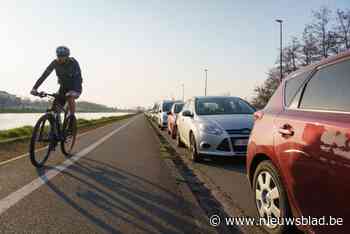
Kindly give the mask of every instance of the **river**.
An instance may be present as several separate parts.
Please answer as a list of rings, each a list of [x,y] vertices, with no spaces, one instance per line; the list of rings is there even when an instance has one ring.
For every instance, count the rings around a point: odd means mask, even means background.
[[[41,115],[43,114],[41,113],[0,113],[0,130],[4,130],[29,125],[33,126]],[[119,116],[129,114],[127,113],[78,113],[76,114],[77,118],[90,119],[95,119],[103,117],[115,116]]]

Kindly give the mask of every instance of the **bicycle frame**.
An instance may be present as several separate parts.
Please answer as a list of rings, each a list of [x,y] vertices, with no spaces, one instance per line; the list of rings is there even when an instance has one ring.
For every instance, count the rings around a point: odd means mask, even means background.
[[[63,120],[65,120],[68,114],[68,105],[66,104],[63,106],[56,102],[57,97],[58,98],[57,94],[50,94],[43,92],[39,93],[38,96],[42,98],[45,97],[49,96],[54,98],[51,108],[47,109],[45,114],[51,115],[54,122],[54,133],[57,140],[57,137],[61,139],[62,133],[62,128],[63,124],[61,118],[61,113],[64,113],[64,117]]]
[[[64,115],[63,121],[65,120],[68,114],[68,108],[67,104],[64,106],[62,106],[54,101],[53,106],[47,112],[47,114],[49,114],[53,116],[55,132],[53,133],[56,134],[56,138],[57,136],[61,137],[63,128],[62,130],[63,125],[61,117],[61,114],[63,111]]]

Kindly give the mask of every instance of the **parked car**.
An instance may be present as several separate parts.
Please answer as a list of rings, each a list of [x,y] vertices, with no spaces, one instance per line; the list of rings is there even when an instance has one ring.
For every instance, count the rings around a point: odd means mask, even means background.
[[[168,112],[168,134],[174,139],[176,138],[177,128],[176,121],[179,111],[180,113],[184,105],[184,103],[182,102],[175,102],[172,107],[170,112]]]
[[[168,100],[165,100],[161,101],[158,107],[157,119],[158,127],[162,130],[168,126],[168,113],[171,109],[172,105],[177,101]]]
[[[260,217],[274,217],[278,218],[299,217],[325,217],[329,225],[329,217],[343,219],[343,225],[332,226],[328,225],[304,225],[298,226],[301,230],[312,233],[350,233],[350,207],[349,202],[350,186],[350,52],[349,52],[302,69],[288,76],[278,88],[264,109],[255,113],[255,123],[250,137],[247,158],[247,171],[254,195],[254,202]],[[270,233],[284,233],[289,226],[269,225],[263,226]]]
[[[249,103],[237,97],[225,97],[227,96],[211,97],[206,96],[204,97],[196,97],[186,102],[177,119],[178,132],[177,135],[177,141],[179,146],[185,145],[190,149],[192,161],[201,161],[202,157],[221,156],[245,156],[246,152],[249,135],[253,124],[253,114],[255,110]]]

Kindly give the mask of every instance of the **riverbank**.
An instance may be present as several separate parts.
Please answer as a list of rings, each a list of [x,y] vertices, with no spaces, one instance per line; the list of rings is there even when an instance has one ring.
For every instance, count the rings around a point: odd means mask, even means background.
[[[12,109],[8,108],[10,109],[0,109],[0,113],[5,114],[10,114],[17,113],[15,114],[28,113],[41,113],[45,112],[46,109]],[[129,113],[133,111],[129,110],[116,110],[118,111],[112,110],[105,110],[93,111],[89,110],[83,111],[85,110],[81,110],[76,112],[77,113]]]
[[[28,152],[28,147],[32,132],[33,127],[29,126],[23,126],[25,127],[18,128],[2,131],[0,131],[0,162]],[[90,120],[82,119],[78,119],[78,134],[98,128],[114,122],[123,120],[134,116],[134,114],[130,114],[128,115],[107,117],[103,117],[98,119]]]

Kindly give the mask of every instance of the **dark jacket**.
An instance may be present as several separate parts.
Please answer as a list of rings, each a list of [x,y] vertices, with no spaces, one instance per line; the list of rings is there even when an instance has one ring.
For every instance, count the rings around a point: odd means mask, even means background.
[[[56,59],[52,61],[38,80],[35,84],[33,88],[34,89],[38,89],[40,86],[45,80],[52,72],[54,69],[58,78],[58,82],[61,86],[61,88],[68,91],[73,90],[79,92],[83,91],[82,90],[82,79],[80,67],[78,62],[72,57],[70,57],[66,63],[62,64],[58,63]]]

